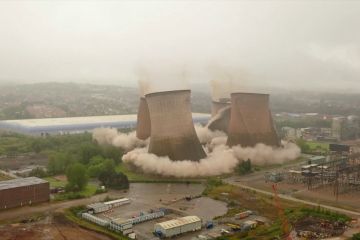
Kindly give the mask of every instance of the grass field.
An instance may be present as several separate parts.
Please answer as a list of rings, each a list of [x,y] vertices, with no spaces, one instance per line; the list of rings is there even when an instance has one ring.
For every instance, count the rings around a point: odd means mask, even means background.
[[[89,183],[84,190],[74,193],[75,192],[60,193],[55,195],[54,201],[60,201],[72,199],[83,198],[91,197],[91,196],[95,195],[98,187],[96,185],[92,184]],[[67,183],[67,181],[63,181],[56,179],[53,177],[48,177],[44,179],[50,182],[50,187],[53,188],[61,187],[65,187]]]
[[[311,151],[320,150],[322,152],[327,153],[325,152],[329,151],[329,145],[328,143],[313,141],[308,141],[306,142],[309,146]]]

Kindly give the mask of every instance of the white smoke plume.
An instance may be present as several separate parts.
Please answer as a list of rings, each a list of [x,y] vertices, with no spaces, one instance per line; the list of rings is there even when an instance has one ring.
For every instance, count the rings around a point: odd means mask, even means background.
[[[205,126],[199,125],[201,124],[196,124],[195,127],[196,132],[201,144],[211,143],[212,139],[220,137],[226,137],[226,135],[224,132],[220,131],[212,131]]]
[[[98,128],[93,131],[93,139],[95,140],[101,145],[107,144],[122,148],[123,149],[127,151],[138,147],[142,147],[146,146],[147,142],[139,139],[136,136],[136,132],[124,133],[122,133],[112,128]]]
[[[126,150],[132,150],[123,155],[123,162],[134,165],[145,173],[182,178],[191,177],[199,177],[219,175],[232,172],[239,162],[250,159],[253,164],[260,165],[281,164],[294,159],[300,156],[300,149],[294,143],[283,143],[282,148],[274,148],[263,144],[259,144],[254,147],[244,147],[236,146],[229,148],[226,144],[227,136],[221,132],[212,132],[205,127],[197,125],[196,130],[199,137],[200,141],[206,145],[208,156],[198,162],[189,160],[179,161],[173,161],[167,157],[161,157],[148,153],[146,145],[149,143],[136,138],[135,131],[128,134],[121,133],[114,129],[96,129],[93,133],[93,138],[100,144],[111,144],[122,148]]]

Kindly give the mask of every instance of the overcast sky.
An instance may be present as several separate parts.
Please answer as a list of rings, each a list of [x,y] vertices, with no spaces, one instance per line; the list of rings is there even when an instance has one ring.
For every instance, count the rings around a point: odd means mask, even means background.
[[[247,86],[254,86],[300,88],[318,88],[360,91],[360,1],[180,1],[18,1],[0,1],[0,83],[11,82],[68,82],[72,81],[110,84],[135,85],[140,77],[152,78],[164,83],[170,84],[183,79],[188,83],[206,83],[214,79],[225,81],[230,78]]]

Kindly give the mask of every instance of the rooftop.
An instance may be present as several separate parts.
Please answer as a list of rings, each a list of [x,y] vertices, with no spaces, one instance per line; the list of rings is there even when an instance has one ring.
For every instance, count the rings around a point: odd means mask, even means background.
[[[184,217],[167,221],[166,222],[158,223],[161,227],[165,229],[169,229],[181,226],[188,224],[189,224],[201,221],[201,220],[199,217],[195,216],[187,216],[185,217]]]
[[[0,121],[0,123],[7,124],[24,126],[28,127],[47,126],[56,126],[60,125],[62,126],[66,125],[87,124],[95,123],[96,124],[115,122],[122,121],[137,121],[137,114],[131,114],[129,115],[119,115],[97,116],[79,117],[59,118],[55,118],[33,119],[11,120],[6,120]],[[193,118],[205,117],[209,117],[209,114],[201,113],[193,113]]]
[[[0,181],[0,190],[2,190],[14,188],[28,186],[40,184],[44,183],[48,183],[48,181],[35,177],[30,177],[26,178],[20,178],[9,180],[4,181]]]

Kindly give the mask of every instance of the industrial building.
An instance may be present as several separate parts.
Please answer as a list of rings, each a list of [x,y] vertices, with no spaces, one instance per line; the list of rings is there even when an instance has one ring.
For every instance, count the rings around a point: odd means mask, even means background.
[[[240,145],[244,147],[252,147],[259,143],[262,143],[271,146],[279,146],[279,141],[272,118],[269,106],[269,94],[247,93],[231,93],[231,113],[228,131],[228,136],[227,145],[231,146]]]
[[[158,236],[163,237],[167,237],[165,238],[171,237],[185,233],[194,231],[201,230],[202,224],[202,222],[200,218],[196,216],[187,216],[185,217],[184,217],[167,221],[166,222],[156,223],[154,227],[154,233]]]
[[[35,177],[30,177],[28,178],[20,178],[4,181],[0,181],[0,209],[6,209],[21,206],[34,204],[35,203],[46,202],[50,200],[50,189],[49,182],[39,178]]]
[[[197,161],[206,157],[205,151],[204,151],[196,134],[191,114],[191,101],[190,103],[191,94],[191,90],[177,90],[175,91],[156,92],[145,95],[146,101],[149,109],[151,125],[151,130],[149,148],[149,153],[152,153],[158,156],[169,156],[170,159],[175,160],[190,160]]]
[[[109,127],[121,129],[135,129],[137,124],[137,115],[112,115],[110,116],[96,116],[82,117],[60,118],[33,119],[13,120],[6,120],[0,121],[0,130],[15,132],[23,134],[39,136],[44,135],[72,134],[77,133],[89,132],[96,128],[105,127]],[[210,114],[193,113],[192,116],[194,123],[206,124],[210,117]]]
[[[120,199],[114,200],[106,202],[99,202],[87,205],[87,211],[90,213],[94,214],[104,212],[109,210],[126,204],[130,204],[131,202],[131,200],[127,198],[122,198]]]

